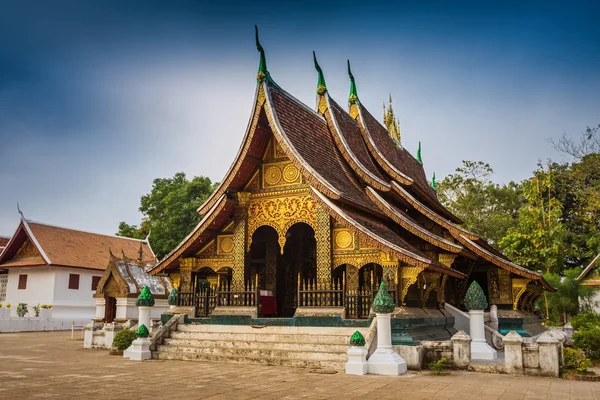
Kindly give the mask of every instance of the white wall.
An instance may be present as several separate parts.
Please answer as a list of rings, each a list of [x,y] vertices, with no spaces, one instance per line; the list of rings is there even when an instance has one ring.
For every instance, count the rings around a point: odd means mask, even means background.
[[[99,271],[73,268],[55,268],[54,300],[53,301],[53,317],[63,319],[79,319],[88,320],[94,317],[96,312],[96,303],[93,297],[95,291],[91,288],[93,276],[102,276],[103,271]],[[69,289],[69,274],[79,274],[79,289]]]
[[[88,320],[95,316],[95,300],[92,295],[96,292],[91,289],[92,276],[102,276],[102,271],[97,271],[74,268],[54,267],[49,267],[15,268],[10,268],[5,303],[11,303],[11,315],[16,315],[16,308],[19,303],[27,303],[29,311],[29,316],[33,316],[33,306],[40,304],[52,304],[52,314],[54,319],[75,320],[75,321]],[[68,289],[69,274],[76,274],[80,275],[79,284],[79,289]],[[26,290],[18,290],[18,281],[21,274],[28,274]]]
[[[7,291],[5,303],[11,303],[11,315],[16,315],[16,310],[18,303],[26,303],[30,312],[30,316],[34,315],[33,312],[33,306],[40,304],[53,304],[54,296],[55,269],[44,267],[36,267],[32,268],[9,268],[8,277]],[[27,282],[26,289],[18,289],[19,274],[27,274]]]

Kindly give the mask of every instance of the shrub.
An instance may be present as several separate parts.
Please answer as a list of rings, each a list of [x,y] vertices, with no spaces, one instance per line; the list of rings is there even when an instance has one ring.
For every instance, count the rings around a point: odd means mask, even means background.
[[[584,352],[587,357],[595,361],[600,361],[600,327],[597,326],[591,329],[585,329],[577,331],[573,335],[573,340],[574,346],[580,349]]]
[[[16,312],[17,316],[22,317],[24,317],[28,312],[27,304],[23,303],[19,303],[17,307]]]
[[[600,314],[593,312],[585,312],[587,313],[582,313],[572,317],[570,321],[572,325],[575,330],[580,330],[591,329],[595,327],[600,325]]]
[[[136,332],[128,329],[123,330],[118,332],[115,336],[112,345],[116,350],[122,351],[126,349],[131,346],[132,342],[136,339]]]
[[[583,373],[587,371],[587,368],[592,366],[592,362],[585,356],[584,352],[580,349],[566,348],[565,346],[564,351],[564,366],[565,370],[571,371],[575,371],[579,373]]]
[[[436,375],[441,375],[443,370],[447,367],[447,360],[444,356],[442,358],[436,361],[430,363],[428,366],[429,369],[433,370]]]
[[[40,311],[41,308],[39,304],[33,307],[33,308],[35,316],[35,317],[39,317]]]

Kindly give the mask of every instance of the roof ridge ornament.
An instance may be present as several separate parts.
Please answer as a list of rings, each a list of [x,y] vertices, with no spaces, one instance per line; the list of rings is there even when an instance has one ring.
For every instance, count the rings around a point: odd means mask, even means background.
[[[257,82],[261,83],[267,78],[269,78],[269,73],[267,67],[266,59],[264,50],[259,41],[258,27],[255,24],[255,31],[256,47],[260,54],[260,59],[257,77]]]
[[[351,83],[350,87],[349,102],[351,104],[355,104],[356,100],[358,100],[358,98],[355,81],[354,77],[351,71],[350,62],[348,58],[347,63],[348,69],[348,73]]]
[[[431,183],[431,187],[437,192],[437,185],[435,173],[434,171]]]
[[[21,219],[26,221],[27,220],[24,216],[23,212],[21,210],[18,201],[17,204],[17,208],[19,215],[20,213]]]
[[[316,71],[317,69],[318,75],[317,94],[321,95],[321,96],[325,94],[327,91],[327,89],[322,69],[318,63],[316,56],[315,51],[313,51],[313,58]]]
[[[419,163],[423,165],[421,150],[421,142],[419,141],[417,153],[417,159]]]

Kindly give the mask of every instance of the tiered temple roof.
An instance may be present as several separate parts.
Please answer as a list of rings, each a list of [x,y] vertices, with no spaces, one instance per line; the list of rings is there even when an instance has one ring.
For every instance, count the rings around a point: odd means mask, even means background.
[[[335,221],[357,233],[360,239],[410,265],[440,272],[462,279],[466,275],[458,270],[448,268],[414,244],[417,238],[445,252],[454,253],[483,264],[491,264],[525,278],[548,290],[554,290],[540,274],[516,265],[481,238],[461,227],[461,221],[440,203],[435,189],[428,183],[422,162],[405,149],[360,101],[354,80],[348,64],[351,87],[347,110],[338,104],[328,92],[322,71],[315,58],[315,65],[319,74],[317,92],[317,106],[315,110],[302,103],[275,83],[266,67],[264,52],[257,39],[261,60],[251,119],[237,156],[222,182],[212,195],[197,211],[205,216],[195,229],[169,254],[152,269],[152,273],[173,270],[180,258],[192,256],[225,225],[233,219],[232,193],[243,190],[256,171],[271,137],[275,139],[285,154],[302,174],[310,188],[311,197],[332,216]],[[428,222],[423,224],[416,221],[415,213]],[[437,229],[428,228],[433,223]],[[411,217],[408,209],[414,210]]]

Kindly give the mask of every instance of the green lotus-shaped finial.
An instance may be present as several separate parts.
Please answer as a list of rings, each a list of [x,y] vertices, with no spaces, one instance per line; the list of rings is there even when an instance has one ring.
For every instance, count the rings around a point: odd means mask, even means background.
[[[178,305],[177,304],[178,290],[175,288],[173,288],[168,298],[168,304],[172,306]]]
[[[360,347],[365,346],[366,342],[364,337],[361,333],[361,332],[357,330],[353,334],[350,339],[350,345]]]
[[[464,304],[467,310],[484,310],[488,307],[488,303],[485,295],[482,289],[479,284],[475,281],[473,281],[466,292],[464,300]]]
[[[147,338],[149,335],[149,331],[147,327],[143,324],[139,326],[136,332],[136,336],[142,338]]]
[[[136,306],[140,307],[141,306],[145,306],[149,307],[154,306],[155,302],[155,301],[152,294],[147,286],[144,286],[144,287],[141,292],[136,301]]]
[[[379,290],[373,302],[373,306],[372,307],[374,312],[378,314],[387,314],[392,313],[395,309],[395,304],[388,292],[383,280],[380,285]]]

